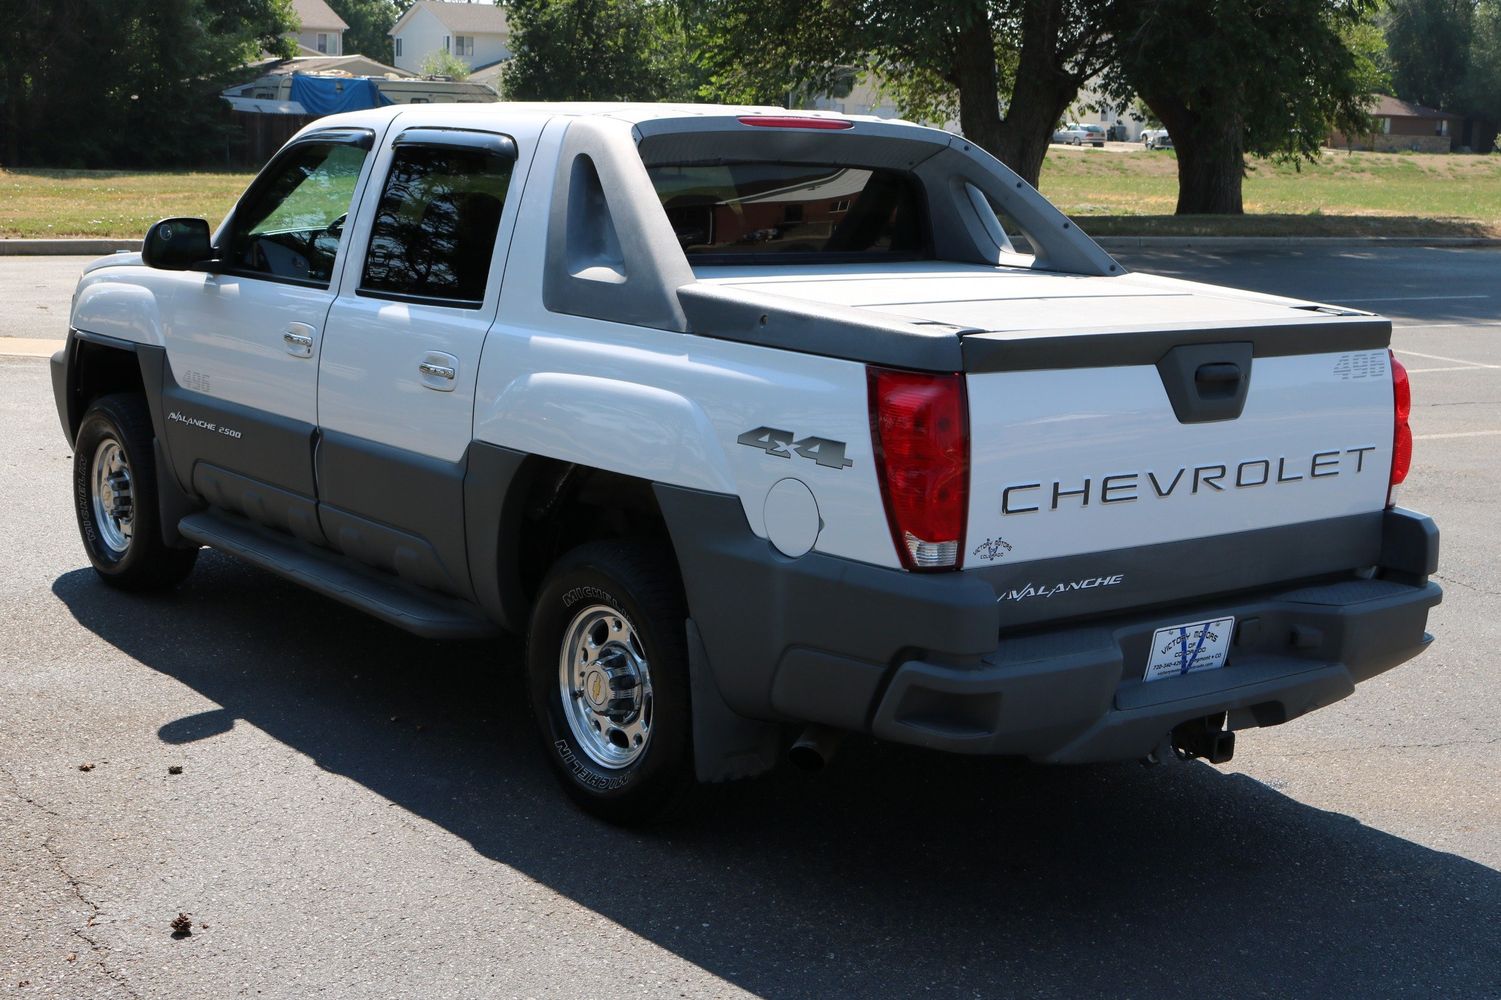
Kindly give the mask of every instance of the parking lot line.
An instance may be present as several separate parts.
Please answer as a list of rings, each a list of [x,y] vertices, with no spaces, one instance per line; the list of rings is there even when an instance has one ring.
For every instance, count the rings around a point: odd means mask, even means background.
[[[1501,368],[1501,365],[1488,364],[1450,357],[1429,354],[1398,348],[1392,348],[1397,353],[1432,360],[1448,362],[1463,366],[1486,369],[1494,369]]]
[[[1465,438],[1501,435],[1501,430],[1482,430],[1475,431],[1444,433],[1420,435],[1414,435],[1414,440],[1431,440]]]

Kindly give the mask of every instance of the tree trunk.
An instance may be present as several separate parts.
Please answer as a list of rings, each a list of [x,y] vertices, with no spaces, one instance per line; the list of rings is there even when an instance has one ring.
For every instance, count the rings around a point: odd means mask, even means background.
[[[960,96],[960,121],[965,137],[990,152],[1034,187],[1038,185],[1041,168],[1057,121],[1077,93],[1082,81],[1065,69],[1058,51],[1058,35],[1064,24],[1063,0],[1028,0],[1023,13],[1016,79],[1005,117],[1000,116],[994,36],[983,8],[960,30],[954,70]]]
[[[21,69],[18,64],[19,54],[12,53],[8,58],[6,70],[5,118],[4,125],[4,154],[3,165],[12,169],[19,167],[21,163],[20,158],[21,112],[23,79]]]
[[[954,75],[959,97],[960,126],[965,138],[1001,159],[1002,126],[998,98],[999,82],[993,40],[984,5],[976,3],[958,33],[955,52]]]
[[[1143,94],[1142,98],[1168,131],[1176,151],[1179,186],[1176,214],[1243,214],[1242,184],[1245,170],[1243,127],[1239,116],[1233,112],[1191,111],[1175,99]]]

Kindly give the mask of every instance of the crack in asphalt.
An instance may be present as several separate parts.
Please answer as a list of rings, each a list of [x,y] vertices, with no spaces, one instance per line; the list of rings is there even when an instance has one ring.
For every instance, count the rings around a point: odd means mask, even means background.
[[[121,974],[110,968],[106,961],[110,953],[109,948],[84,931],[93,926],[96,919],[102,912],[102,908],[84,892],[85,881],[71,873],[64,864],[65,857],[53,844],[55,833],[49,832],[42,842],[42,846],[53,866],[62,877],[76,896],[90,911],[83,928],[72,928],[71,933],[88,946],[101,973],[122,988],[130,997],[141,1000],[141,995],[134,990]],[[0,774],[5,777],[18,799],[30,806],[56,819],[64,819],[59,813],[25,794],[14,774],[0,766]]]
[[[60,814],[39,802],[27,796],[23,791],[18,780],[8,769],[0,765],[0,772],[8,781],[16,797],[25,803],[55,818],[62,819]]]
[[[1432,577],[1446,583],[1450,583],[1480,594],[1493,597],[1501,597],[1501,592],[1496,592],[1456,578],[1433,572]]]

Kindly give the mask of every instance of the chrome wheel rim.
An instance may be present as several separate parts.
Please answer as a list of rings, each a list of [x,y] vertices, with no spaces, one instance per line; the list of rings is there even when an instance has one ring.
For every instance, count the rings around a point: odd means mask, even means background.
[[[607,769],[625,768],[642,756],[649,744],[653,725],[653,700],[649,669],[643,646],[631,621],[621,612],[609,606],[596,604],[577,612],[565,632],[560,653],[558,679],[564,714],[578,746],[591,761]]]
[[[123,555],[128,549],[133,533],[133,519],[134,511],[131,468],[124,450],[118,441],[108,437],[98,445],[92,459],[90,499],[95,526],[103,543],[118,555]]]

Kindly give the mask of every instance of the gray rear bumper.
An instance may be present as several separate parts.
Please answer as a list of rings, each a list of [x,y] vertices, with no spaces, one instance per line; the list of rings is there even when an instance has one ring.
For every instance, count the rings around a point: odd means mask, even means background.
[[[736,498],[659,486],[657,490],[682,570],[691,614],[703,651],[694,697],[716,693],[726,709],[745,719],[786,723],[818,723],[900,742],[957,752],[1016,755],[1059,763],[1127,759],[1144,755],[1180,722],[1228,711],[1232,728],[1276,725],[1348,696],[1358,683],[1419,654],[1432,641],[1425,631],[1427,613],[1443,596],[1427,578],[1437,566],[1438,532],[1429,518],[1402,509],[1364,517],[1371,534],[1359,548],[1381,567],[1376,579],[1358,579],[1353,570],[1290,575],[1306,582],[1154,604],[1149,610],[1115,608],[1067,622],[1024,625],[998,607],[996,584],[980,573],[912,574],[819,555],[788,560],[750,532]],[[1145,683],[1141,679],[1154,629],[1228,615],[1238,622],[1229,658],[1221,669]]]

